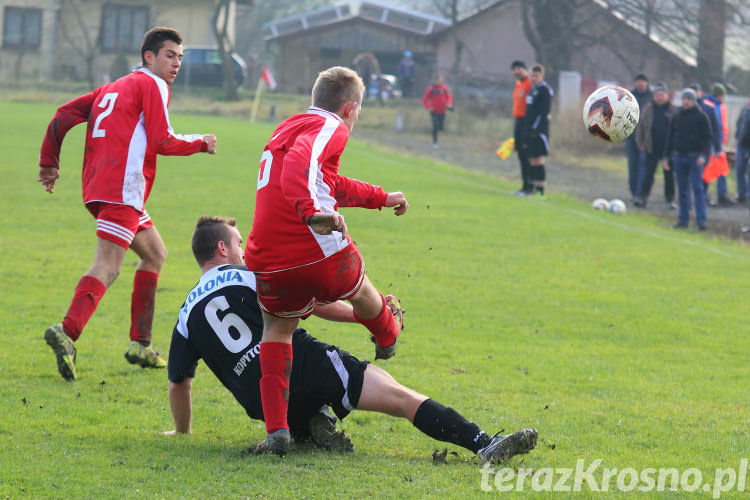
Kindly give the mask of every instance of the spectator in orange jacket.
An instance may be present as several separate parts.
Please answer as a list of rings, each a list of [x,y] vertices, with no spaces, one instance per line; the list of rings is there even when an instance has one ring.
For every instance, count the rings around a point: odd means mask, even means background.
[[[526,99],[532,88],[532,84],[524,61],[516,60],[512,62],[511,69],[516,80],[513,95],[513,103],[512,112],[514,119],[514,135],[515,147],[520,163],[522,183],[522,188],[514,193],[519,196],[531,195],[534,191],[531,179],[531,170],[526,152],[521,146],[524,142],[523,133],[525,129],[524,121],[526,112]]]
[[[715,83],[712,87],[711,95],[705,97],[704,102],[713,108],[716,114],[718,127],[716,132],[719,136],[719,142],[722,151],[729,139],[729,127],[726,107],[724,103],[726,91],[725,87],[720,83]],[[726,180],[726,175],[718,176],[717,183],[717,197],[719,206],[733,206],[734,202],[728,197],[728,192]],[[708,199],[708,186],[706,186],[707,192]],[[719,154],[721,150],[714,153]]]
[[[438,132],[443,130],[445,113],[447,109],[452,109],[452,96],[448,87],[444,84],[442,75],[439,75],[433,78],[433,84],[427,88],[422,98],[423,106],[430,111],[432,122],[432,135],[433,141],[432,148],[438,148]]]

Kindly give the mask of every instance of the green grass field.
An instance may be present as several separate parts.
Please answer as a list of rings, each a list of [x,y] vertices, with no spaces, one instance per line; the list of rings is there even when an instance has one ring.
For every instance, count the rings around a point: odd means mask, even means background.
[[[623,468],[699,469],[707,486],[712,489],[715,468],[738,468],[750,447],[747,385],[749,341],[747,319],[750,254],[736,243],[692,232],[674,232],[666,221],[631,215],[616,217],[555,194],[535,201],[511,196],[512,186],[498,179],[361,145],[357,129],[342,162],[341,173],[406,193],[411,205],[405,217],[395,218],[388,211],[342,210],[378,289],[398,294],[408,314],[397,357],[379,364],[403,383],[461,412],[490,433],[532,426],[540,430],[537,449],[506,464],[512,469],[575,468],[578,460],[603,460],[593,476],[601,489],[603,468],[616,468],[607,494],[595,494],[584,482],[580,496],[626,496],[617,490],[615,477]],[[40,140],[55,108],[50,104],[0,103],[3,144],[0,255],[3,297],[0,307],[0,497],[114,498],[355,497],[483,497],[481,466],[468,451],[422,436],[409,422],[357,411],[342,423],[357,448],[349,455],[298,448],[284,458],[243,456],[242,450],[265,437],[263,423],[251,421],[203,365],[199,368],[193,391],[193,435],[169,439],[159,433],[172,428],[165,372],[136,369],[122,358],[128,342],[130,289],[137,258],[131,254],[78,342],[78,383],[63,382],[42,336],[45,328],[63,317],[76,282],[92,261],[95,224],[79,200],[83,126],[71,131],[63,149],[61,177],[52,196],[35,181]],[[154,323],[154,344],[166,354],[177,311],[199,274],[188,244],[199,214],[236,215],[243,236],[249,232],[259,155],[272,128],[233,119],[172,115],[177,132],[213,132],[219,137],[219,154],[160,159],[158,178],[147,208],[171,251],[160,279]],[[373,348],[363,327],[308,320],[305,325],[315,336],[369,359]],[[636,491],[628,495],[677,498],[686,495],[692,483],[678,492]],[[566,497],[572,493],[533,493],[528,477],[523,491],[505,495]],[[447,448],[459,455],[448,455],[447,465],[433,462],[432,451]]]

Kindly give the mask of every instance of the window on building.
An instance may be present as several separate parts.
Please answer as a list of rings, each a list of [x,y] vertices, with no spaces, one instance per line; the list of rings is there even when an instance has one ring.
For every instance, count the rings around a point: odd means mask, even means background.
[[[3,44],[3,48],[34,49],[38,49],[41,41],[41,32],[42,10],[33,8],[5,7],[4,11]]]
[[[149,26],[149,7],[143,5],[139,6],[107,4],[102,7],[102,18],[100,38],[102,50],[106,52],[138,53],[145,33]]]

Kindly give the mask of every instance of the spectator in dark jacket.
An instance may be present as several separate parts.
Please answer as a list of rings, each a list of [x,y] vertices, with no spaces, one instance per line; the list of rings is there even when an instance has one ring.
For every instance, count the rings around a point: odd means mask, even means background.
[[[636,206],[645,207],[653,184],[655,172],[660,161],[667,159],[667,136],[672,118],[677,109],[670,103],[667,85],[660,82],[654,86],[652,100],[641,111],[639,124],[634,133],[638,148],[644,155],[644,161],[640,164],[638,183],[638,194],[633,201]],[[675,185],[674,172],[670,164],[663,168],[664,182],[664,192],[667,208],[672,209],[677,208],[674,202],[675,192]]]
[[[644,159],[644,156],[637,146],[634,134],[632,134],[625,140],[627,155],[629,188],[633,201],[639,195],[638,188],[638,182],[640,166]],[[649,87],[647,77],[643,74],[639,74],[634,77],[634,86],[630,91],[637,100],[641,113],[652,98],[652,93]]]
[[[736,142],[735,167],[737,176],[738,194],[737,202],[743,203],[750,199],[750,179],[747,177],[750,172],[750,102],[743,108],[743,109],[737,121],[735,134]]]
[[[711,144],[712,134],[708,118],[704,112],[698,107],[696,92],[689,88],[682,91],[682,106],[672,120],[667,143],[667,152],[673,159],[673,164],[676,171],[679,202],[679,218],[675,228],[684,228],[688,227],[689,213],[691,206],[691,187],[695,200],[695,216],[698,229],[705,230],[706,211],[705,194],[702,177],[702,170],[711,152]]]
[[[433,84],[427,88],[422,98],[423,106],[430,111],[432,123],[432,135],[433,141],[432,148],[438,148],[438,132],[443,130],[445,114],[446,110],[452,108],[452,96],[448,87],[444,84],[442,76],[438,75],[433,80]]]
[[[412,97],[412,94],[416,73],[415,61],[412,57],[412,51],[406,50],[399,64],[398,71],[398,75],[403,97]]]

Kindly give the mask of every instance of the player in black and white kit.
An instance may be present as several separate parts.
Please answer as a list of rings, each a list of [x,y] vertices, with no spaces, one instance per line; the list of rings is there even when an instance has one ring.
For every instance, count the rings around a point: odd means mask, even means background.
[[[548,156],[549,148],[549,127],[552,96],[554,92],[544,79],[544,69],[542,65],[537,64],[532,67],[530,76],[532,87],[526,98],[526,105],[524,141],[523,147],[529,162],[532,187],[537,194],[543,196],[545,191],[546,177],[544,162],[544,156]]]
[[[199,282],[189,293],[181,310],[173,333],[168,362],[169,396],[175,429],[164,434],[190,433],[192,412],[191,389],[198,360],[202,358],[209,368],[232,393],[251,418],[261,420],[263,416],[259,386],[261,371],[258,353],[263,327],[255,289],[254,274],[243,266],[242,239],[233,219],[203,216],[198,221],[192,240],[193,252],[203,273]],[[489,436],[475,424],[467,420],[455,411],[396,382],[387,372],[336,347],[318,341],[301,328],[294,332],[292,344],[294,360],[290,380],[288,422],[293,438],[309,437],[325,447],[326,437],[335,434],[335,419],[327,420],[328,427],[311,425],[320,419],[321,409],[330,406],[341,420],[353,409],[375,411],[409,419],[419,430],[436,439],[453,443],[475,452],[484,461],[498,461],[534,449],[538,433],[533,429],[524,429],[513,434]],[[331,304],[316,305],[313,313],[328,320],[355,322],[350,304],[340,301]],[[259,446],[258,451],[275,452],[267,447]]]

